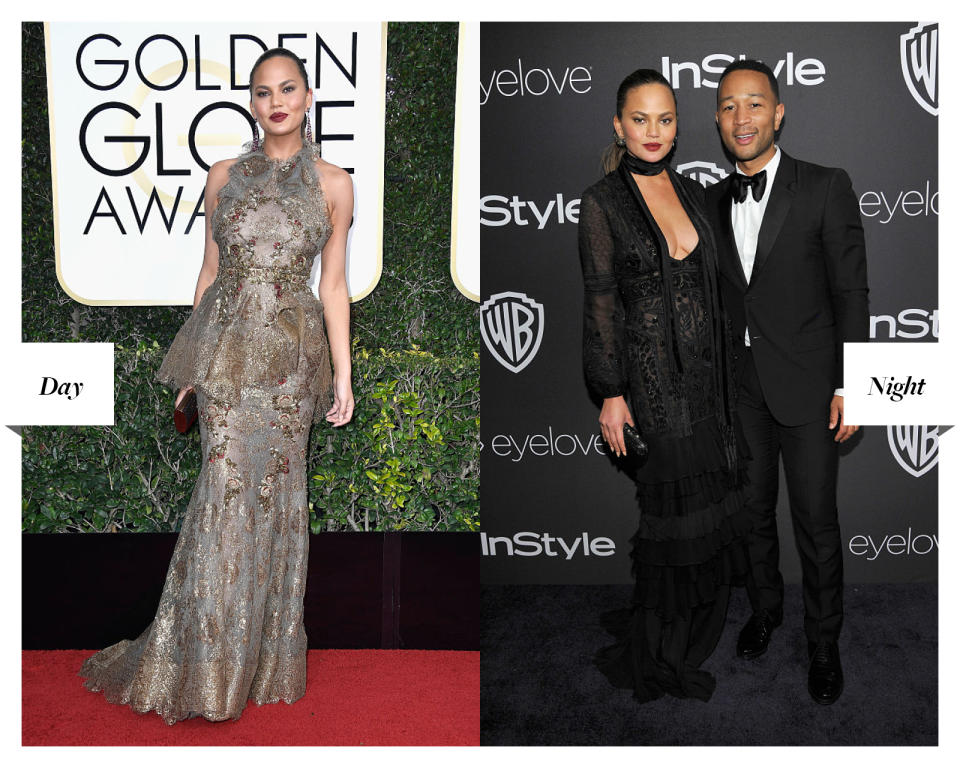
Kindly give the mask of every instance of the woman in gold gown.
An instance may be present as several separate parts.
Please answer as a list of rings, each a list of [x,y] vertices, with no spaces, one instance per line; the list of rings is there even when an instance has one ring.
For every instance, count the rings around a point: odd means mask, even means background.
[[[157,379],[180,390],[177,403],[193,388],[197,396],[203,465],[183,521],[155,619],[137,639],[118,642],[86,660],[80,672],[88,688],[139,712],[155,711],[169,723],[198,715],[210,720],[238,719],[249,698],[258,704],[298,700],[305,692],[307,644],[303,620],[309,526],[305,461],[311,423],[324,419],[335,428],[349,422],[353,411],[345,253],[353,206],[352,181],[347,173],[322,159],[308,127],[312,95],[303,63],[289,50],[273,49],[259,57],[251,73],[251,113],[263,131],[240,157],[212,165],[205,188],[206,229],[204,257],[195,293],[194,310],[177,335],[158,372]],[[316,254],[322,258],[318,300],[308,285]]]

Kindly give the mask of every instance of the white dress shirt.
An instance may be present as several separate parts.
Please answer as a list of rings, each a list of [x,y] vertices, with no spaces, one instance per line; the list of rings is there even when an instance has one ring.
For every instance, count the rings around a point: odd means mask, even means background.
[[[759,201],[754,201],[752,192],[748,192],[746,199],[741,203],[734,202],[731,206],[731,222],[739,256],[747,282],[750,282],[756,255],[758,237],[763,217],[771,192],[775,176],[780,163],[781,153],[777,146],[774,155],[762,170],[766,171],[766,181],[764,191]],[[750,346],[749,329],[745,329],[745,345]],[[735,173],[741,173],[738,166]]]
[[[752,192],[748,192],[744,203],[731,203],[731,222],[739,256],[748,284],[750,282],[755,261],[759,232],[781,158],[780,147],[776,147],[775,155],[761,170],[765,170],[767,175],[764,192],[759,201],[754,201]],[[745,328],[745,346],[750,347],[749,328]],[[843,388],[838,388],[834,390],[835,395],[843,396]],[[739,167],[735,167],[735,172],[740,173]]]

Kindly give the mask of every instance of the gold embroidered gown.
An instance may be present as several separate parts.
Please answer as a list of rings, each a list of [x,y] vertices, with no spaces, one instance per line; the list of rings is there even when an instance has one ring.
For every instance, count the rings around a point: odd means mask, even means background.
[[[305,692],[306,636],[302,620],[309,530],[305,460],[311,421],[322,419],[330,403],[331,373],[321,305],[308,286],[312,264],[333,229],[313,161],[320,154],[315,145],[307,145],[291,159],[276,162],[260,152],[247,152],[233,164],[213,215],[212,232],[220,250],[218,275],[178,333],[156,376],[174,389],[191,384],[197,390],[203,466],[183,520],[155,619],[137,639],[120,641],[86,660],[80,671],[86,687],[139,712],[156,711],[169,723],[197,715],[217,721],[239,717],[249,697],[258,703],[298,700]]]

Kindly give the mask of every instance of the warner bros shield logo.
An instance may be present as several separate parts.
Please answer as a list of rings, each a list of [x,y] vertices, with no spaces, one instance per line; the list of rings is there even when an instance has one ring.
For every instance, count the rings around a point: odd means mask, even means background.
[[[909,91],[920,106],[934,116],[938,116],[938,24],[919,24],[907,33],[900,36],[900,51],[903,76]]]
[[[892,425],[887,427],[889,444],[894,457],[904,470],[916,477],[920,477],[934,467],[938,463],[939,426]]]
[[[698,182],[705,188],[720,181],[725,178],[729,174],[726,170],[709,161],[692,161],[676,166],[677,173],[688,177]]]
[[[510,371],[517,373],[524,369],[535,357],[542,341],[544,324],[544,306],[520,292],[502,292],[491,296],[480,308],[481,334],[488,349],[495,359]]]

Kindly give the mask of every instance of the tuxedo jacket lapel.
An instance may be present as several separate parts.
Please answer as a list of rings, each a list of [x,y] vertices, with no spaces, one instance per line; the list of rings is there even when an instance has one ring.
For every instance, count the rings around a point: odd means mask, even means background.
[[[796,193],[797,179],[796,161],[781,150],[781,157],[759,232],[752,278],[761,272],[778,236],[792,204]]]
[[[718,206],[718,222],[720,229],[718,235],[720,255],[719,262],[721,271],[745,291],[747,287],[747,282],[743,267],[737,248],[731,220],[731,207],[733,203],[732,186],[732,174],[719,183],[723,185]]]

